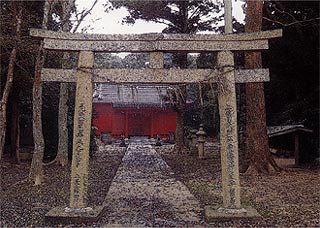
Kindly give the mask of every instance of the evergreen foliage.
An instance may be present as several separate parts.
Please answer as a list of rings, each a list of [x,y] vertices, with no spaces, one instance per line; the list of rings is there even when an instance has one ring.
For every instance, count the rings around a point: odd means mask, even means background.
[[[305,126],[315,131],[311,138],[308,137],[306,145],[302,146],[305,150],[304,156],[307,160],[311,160],[318,155],[319,142],[319,1],[269,1],[264,6],[264,14],[265,18],[263,26],[263,30],[281,28],[283,29],[283,37],[270,42],[270,50],[264,57],[264,64],[270,68],[271,80],[266,85],[266,95],[267,115],[268,125],[304,124]]]

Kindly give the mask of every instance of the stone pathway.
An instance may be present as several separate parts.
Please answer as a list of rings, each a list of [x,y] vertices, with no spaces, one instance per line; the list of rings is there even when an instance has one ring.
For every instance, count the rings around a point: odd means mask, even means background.
[[[172,170],[156,151],[149,145],[144,145],[130,144],[108,192],[107,196],[105,200],[106,211],[103,216],[102,220],[111,226],[147,226],[151,227],[160,226],[192,226],[202,224],[202,210],[199,202],[189,191],[183,183],[175,179]]]

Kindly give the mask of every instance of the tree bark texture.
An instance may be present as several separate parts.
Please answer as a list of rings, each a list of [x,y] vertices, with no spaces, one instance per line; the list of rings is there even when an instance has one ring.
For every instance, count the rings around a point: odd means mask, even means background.
[[[66,166],[68,163],[68,130],[67,125],[68,111],[68,107],[67,103],[68,103],[69,94],[68,90],[69,88],[67,83],[61,83],[60,86],[59,102],[58,129],[58,148],[56,160],[58,164],[62,166]]]
[[[18,91],[13,91],[13,93],[11,95],[11,130],[10,134],[11,148],[11,155],[17,163],[20,163],[19,152],[19,107],[19,95]]]
[[[43,178],[43,168],[42,164],[44,153],[44,138],[42,128],[42,91],[41,74],[41,70],[43,65],[44,57],[43,41],[41,41],[36,62],[35,71],[35,75],[33,89],[33,129],[34,147],[34,151],[29,175],[30,181],[34,182],[34,185],[41,185]]]
[[[11,52],[9,60],[9,64],[8,69],[6,82],[1,101],[0,108],[0,161],[1,161],[3,153],[4,153],[4,149],[6,134],[6,127],[7,123],[6,122],[7,106],[8,100],[13,83],[14,73],[14,68],[16,60],[17,51],[17,47],[14,47]],[[22,14],[22,10],[20,10],[18,15],[17,16],[16,35],[19,41],[20,37],[21,29],[21,25],[22,19],[21,21]]]
[[[176,123],[175,140],[175,151],[180,154],[184,154],[188,152],[188,148],[186,146],[184,138],[185,133],[184,130],[184,120],[186,105],[186,100],[185,102],[186,96],[186,86],[179,86],[179,87],[175,89],[175,93],[176,101],[175,108],[177,115]]]
[[[188,153],[188,149],[185,144],[184,135],[184,121],[186,101],[186,87],[187,86],[183,85],[178,87],[176,90],[176,106],[177,114],[175,138],[175,151],[180,154]],[[178,33],[190,33],[188,26],[188,2],[184,1],[177,1],[177,5],[179,9],[180,21],[178,29]],[[187,68],[187,52],[182,54],[175,54],[173,59],[178,65],[182,69]]]
[[[217,138],[220,138],[220,131],[219,122],[220,122],[218,106],[218,95],[214,92],[213,91],[214,95],[213,98],[211,102],[213,102],[214,105],[213,106],[212,112],[213,122],[213,136]]]
[[[241,85],[236,85],[237,92],[237,96],[238,118],[238,133],[239,153],[239,168],[241,173],[245,172],[248,166],[246,156],[246,107],[245,88],[245,84],[239,84]]]
[[[8,69],[7,78],[4,90],[2,99],[1,100],[0,120],[1,126],[0,145],[1,147],[0,159],[2,159],[2,156],[4,152],[4,147],[6,135],[6,118],[7,108],[8,98],[12,87],[13,81],[13,76],[14,66],[16,59],[16,53],[17,51],[15,47],[11,52],[9,61],[9,65]]]
[[[264,92],[264,87],[263,83],[246,83],[246,103],[247,113],[246,117],[247,123],[246,127],[247,139],[247,156],[248,166],[247,173],[267,173],[278,170],[279,168],[271,156],[269,149],[267,132],[266,121],[265,101]],[[247,1],[246,23],[245,28],[245,32],[254,32],[261,31],[262,25],[262,17],[263,1]],[[252,51],[245,54],[245,64],[246,68],[262,68],[262,64],[261,53]]]
[[[187,147],[185,146],[184,137],[184,110],[180,111],[178,109],[177,114],[176,124],[175,141],[175,151],[180,154],[185,154],[187,151]]]
[[[44,138],[42,128],[42,91],[41,74],[41,70],[43,66],[44,62],[44,56],[45,52],[43,47],[44,43],[41,40],[35,65],[35,74],[33,88],[33,128],[34,148],[34,152],[30,169],[29,178],[35,185],[40,185],[43,180],[43,163],[42,165],[44,153]],[[50,4],[48,0],[44,3],[44,14],[43,18],[42,29],[47,29],[49,12],[50,10]]]
[[[57,155],[54,161],[47,164],[51,164],[56,162],[60,165],[63,166],[67,165],[68,161],[68,144],[69,139],[68,134],[69,134],[67,125],[68,113],[69,88],[69,83],[60,83],[59,104],[59,109],[58,126],[59,130],[58,135],[59,133],[58,140],[58,148]],[[63,16],[62,17],[62,26],[61,30],[65,32],[70,32],[72,28],[70,20],[71,15],[72,11],[75,7],[75,0],[67,0],[65,1],[61,1],[62,11]],[[76,31],[86,16],[90,13],[97,2],[97,0],[95,0],[90,9],[82,12],[79,19],[78,19],[77,23],[72,32],[76,32]],[[70,53],[64,52],[62,60],[62,68],[67,69],[70,65]],[[54,2],[52,8],[55,4],[59,2]]]
[[[188,150],[185,144],[184,135],[184,120],[186,105],[186,86],[184,85],[179,85],[181,86],[177,86],[175,93],[176,100],[176,104],[177,120],[175,136],[175,151],[182,154],[187,153]],[[187,68],[187,54],[176,54],[174,58],[176,62],[182,70],[183,69]]]
[[[58,127],[59,132],[57,157],[56,158],[57,163],[62,166],[66,166],[68,163],[68,129],[67,125],[68,113],[69,86],[68,83],[61,83],[60,85],[59,104]],[[62,2],[63,17],[62,26],[62,31],[67,32],[71,31],[70,21],[71,11],[74,6],[75,2],[74,0],[70,0]],[[70,55],[67,52],[63,54],[62,63],[62,68],[64,69],[68,67],[70,59]]]

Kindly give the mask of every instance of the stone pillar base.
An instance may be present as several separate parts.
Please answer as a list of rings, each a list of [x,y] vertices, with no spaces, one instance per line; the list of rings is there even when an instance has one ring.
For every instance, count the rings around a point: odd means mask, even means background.
[[[103,211],[104,207],[102,206],[96,206],[98,207],[90,208],[73,209],[62,207],[56,207],[50,210],[45,216],[45,221],[52,224],[57,224],[86,223],[97,222],[101,215]]]
[[[205,212],[205,218],[206,222],[223,221],[228,221],[238,219],[257,219],[261,218],[261,216],[257,211],[257,210],[251,207],[247,207],[239,209],[218,208],[210,206],[207,206],[204,208]]]

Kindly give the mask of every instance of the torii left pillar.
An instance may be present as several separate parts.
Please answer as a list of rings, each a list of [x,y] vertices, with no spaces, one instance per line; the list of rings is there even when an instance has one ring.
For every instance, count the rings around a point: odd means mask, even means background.
[[[86,208],[88,199],[88,178],[89,158],[90,136],[91,126],[92,104],[92,73],[91,71],[94,64],[94,52],[81,51],[79,56],[76,86],[76,96],[74,116],[73,150],[72,162],[71,177],[70,202],[70,208]]]
[[[79,55],[77,76],[76,83],[76,94],[74,118],[73,149],[71,176],[70,199],[70,203],[69,207],[65,208],[58,207],[53,209],[47,213],[46,218],[55,223],[71,223],[93,222],[98,219],[102,211],[103,207],[98,207],[94,208],[88,207],[88,182],[89,160],[90,137],[91,127],[92,103],[92,94],[93,90],[92,79],[92,71],[94,63],[94,53],[89,51],[81,51]]]

